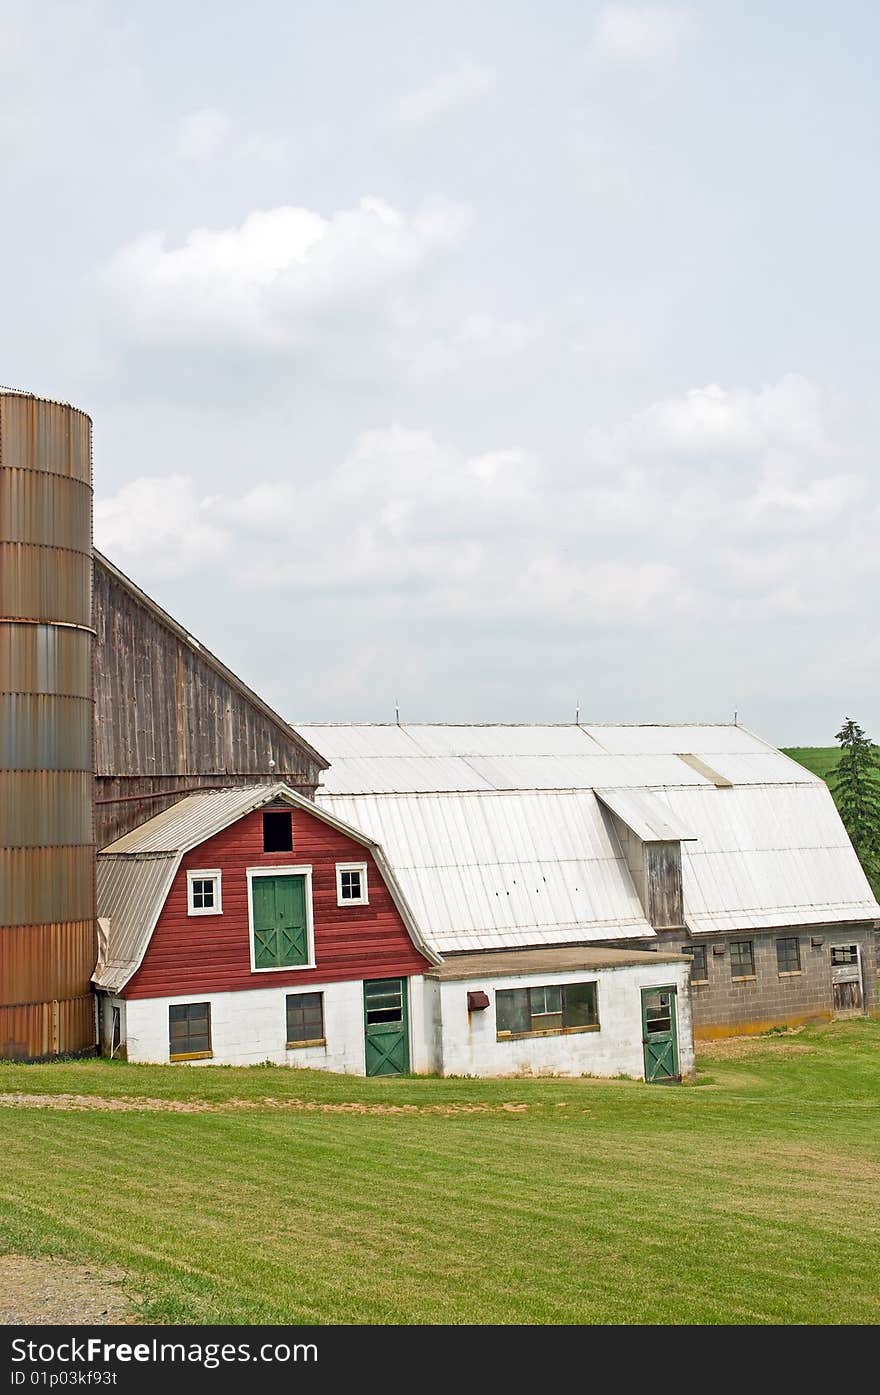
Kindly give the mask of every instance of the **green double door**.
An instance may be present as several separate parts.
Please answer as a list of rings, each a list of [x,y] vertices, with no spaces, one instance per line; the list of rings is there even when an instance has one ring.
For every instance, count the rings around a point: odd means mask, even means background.
[[[288,874],[284,875],[254,877],[252,883],[253,932],[254,942],[254,965],[256,969],[275,968],[299,965],[308,963],[308,933],[305,876]]]
[[[645,1079],[649,1083],[677,1082],[680,1078],[676,1014],[676,993],[674,988],[642,989],[642,1015]]]
[[[409,1069],[407,979],[384,979],[364,982],[365,1058],[367,1076],[393,1075],[406,1073]]]

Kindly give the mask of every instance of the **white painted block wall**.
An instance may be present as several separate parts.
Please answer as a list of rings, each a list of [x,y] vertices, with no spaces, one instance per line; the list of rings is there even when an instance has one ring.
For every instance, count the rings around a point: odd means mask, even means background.
[[[664,962],[656,964],[608,968],[597,971],[569,971],[463,981],[430,981],[435,1041],[442,1039],[442,1062],[434,1052],[434,1068],[443,1075],[504,1076],[518,1073],[611,1076],[622,1074],[644,1079],[641,989],[668,986],[676,987],[678,1042],[681,1074],[690,1077],[694,1068],[691,1010],[687,964]],[[600,1030],[513,1040],[496,1040],[495,992],[500,989],[596,981]],[[491,998],[486,1010],[467,1013],[467,991],[482,990]]]
[[[169,1005],[208,1001],[211,1005],[212,1059],[193,1064],[255,1065],[264,1062],[364,1075],[365,1064],[363,984],[360,980],[326,984],[309,984],[306,991],[323,993],[326,1046],[286,1048],[286,995],[295,991],[291,986],[232,992],[130,1000],[124,1002],[123,1032],[129,1061],[158,1063],[169,1062]],[[426,1042],[423,979],[409,979],[410,1059],[413,1072],[431,1070]]]

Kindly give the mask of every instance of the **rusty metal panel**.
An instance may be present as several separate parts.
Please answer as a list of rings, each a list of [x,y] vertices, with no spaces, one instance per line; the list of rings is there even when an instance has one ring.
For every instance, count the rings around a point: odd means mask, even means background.
[[[0,929],[0,982],[3,986],[3,997],[9,1003],[22,1004],[82,996],[89,992],[97,955],[95,924],[90,921]]]
[[[45,847],[83,844],[89,846],[95,843],[92,795],[93,777],[89,771],[49,770],[4,771],[0,777],[0,847]]]
[[[94,848],[83,845],[64,848],[0,848],[0,928],[94,919]]]
[[[45,694],[10,693],[0,695],[0,770],[50,770],[91,771],[93,760],[92,704],[88,699],[56,696]]]
[[[22,543],[0,542],[0,616],[4,619],[26,619],[91,626],[91,610],[92,563],[88,552],[43,547]]]
[[[91,1051],[95,1045],[95,1016],[94,997],[90,994],[70,999],[20,1005],[0,1006],[0,1058],[26,1060],[55,1055],[73,1054]]]
[[[3,392],[0,398],[0,466],[16,469],[29,469],[72,478],[91,484],[91,422],[86,414],[71,406],[47,401],[27,395]]]
[[[96,958],[94,838],[94,713],[92,695],[92,513],[90,420],[76,408],[0,391],[0,999],[0,1054],[30,1057],[90,1049],[95,1043],[89,978]]]
[[[48,624],[22,625],[0,621],[0,693],[56,694],[62,696],[92,698],[92,636],[88,631]]]
[[[88,484],[78,480],[50,475],[34,470],[3,468],[0,472],[0,540],[68,549],[83,552],[90,551],[92,491]]]

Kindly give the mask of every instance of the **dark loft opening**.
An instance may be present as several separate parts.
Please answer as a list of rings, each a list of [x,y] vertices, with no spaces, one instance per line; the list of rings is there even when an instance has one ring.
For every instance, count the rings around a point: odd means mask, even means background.
[[[269,852],[292,851],[292,816],[290,812],[281,812],[273,811],[263,813],[263,839],[264,851]]]

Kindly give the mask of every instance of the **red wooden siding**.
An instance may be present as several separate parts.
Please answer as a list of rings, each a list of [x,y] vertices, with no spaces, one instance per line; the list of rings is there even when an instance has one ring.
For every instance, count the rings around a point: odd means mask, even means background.
[[[425,959],[415,947],[368,850],[305,811],[293,809],[293,852],[267,853],[263,852],[262,810],[254,811],[184,856],[142,964],[122,993],[126,998],[139,998],[292,986],[356,979],[419,974],[427,967]],[[311,865],[316,969],[251,972],[250,963],[247,868]],[[187,912],[187,870],[222,869],[222,915],[188,916]],[[369,905],[337,907],[336,862],[367,863]]]

